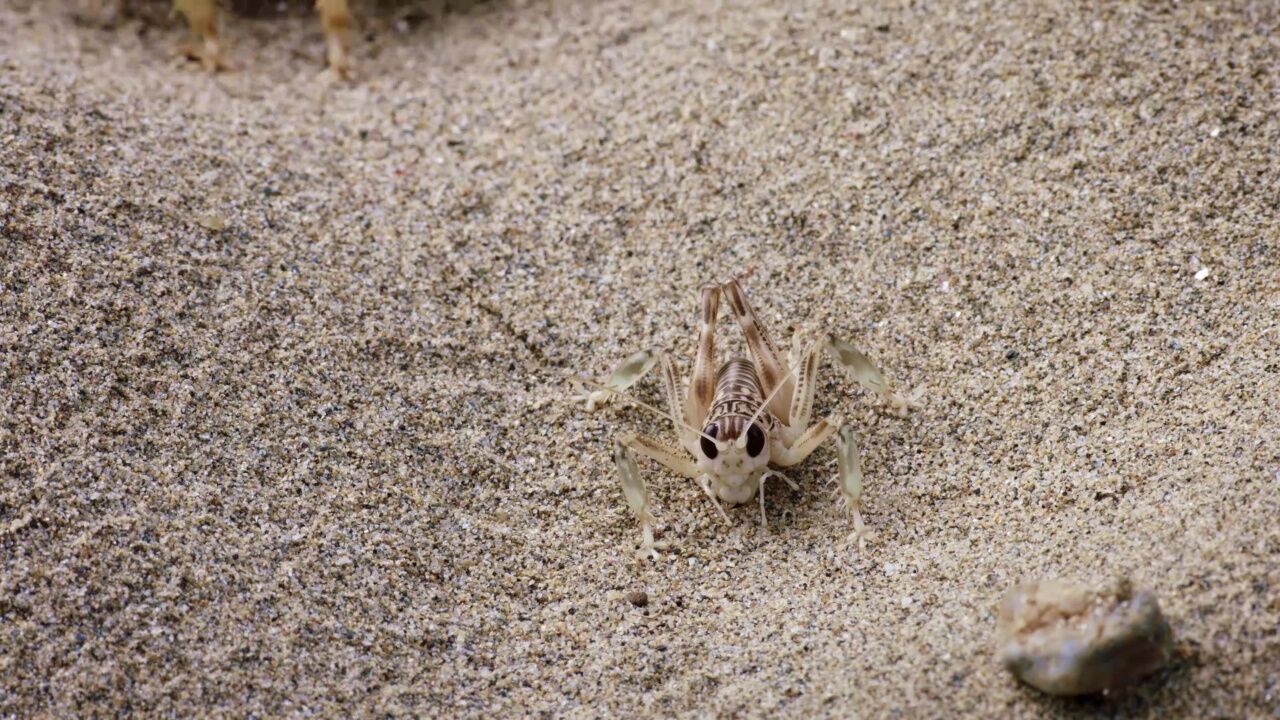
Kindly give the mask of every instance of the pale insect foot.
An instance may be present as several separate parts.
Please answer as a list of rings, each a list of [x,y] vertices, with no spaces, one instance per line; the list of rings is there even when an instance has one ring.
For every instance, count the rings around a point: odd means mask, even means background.
[[[656,561],[662,559],[658,550],[666,550],[672,546],[668,541],[662,540],[654,540],[652,536],[652,530],[648,528],[642,541],[640,546],[635,552],[636,557],[641,560],[651,559]]]

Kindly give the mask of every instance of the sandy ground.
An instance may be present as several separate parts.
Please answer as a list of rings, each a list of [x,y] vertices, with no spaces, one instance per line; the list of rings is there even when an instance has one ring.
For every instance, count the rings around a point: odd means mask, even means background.
[[[133,19],[110,31],[75,23],[62,3],[7,0],[0,16],[0,716],[183,715],[694,716],[1029,717],[1101,714],[1232,718],[1280,714],[1280,155],[1280,15],[1274,3],[944,3],[945,12],[912,3],[495,2],[410,17],[367,16],[355,53],[363,78],[351,86],[323,82],[320,30],[307,14],[228,21],[237,72],[212,78],[169,58],[179,25]],[[793,475],[803,490],[773,489],[769,530],[744,506],[724,526],[692,484],[643,463],[670,554],[655,565],[632,558],[638,536],[609,462],[610,439],[629,429],[668,433],[662,422],[623,406],[586,415],[562,378],[603,373],[633,350],[656,344],[691,353],[698,284],[749,268],[756,307],[780,340],[804,323],[858,342],[904,387],[923,389],[924,408],[898,420],[833,370],[823,377],[818,408],[856,421],[864,447],[867,520],[879,537],[863,551],[844,542],[852,526],[824,489],[834,455],[825,448]],[[1053,575],[1098,584],[1123,573],[1158,593],[1179,640],[1176,664],[1131,693],[1066,702],[1018,686],[993,660],[994,609],[1001,594],[1021,579]]]

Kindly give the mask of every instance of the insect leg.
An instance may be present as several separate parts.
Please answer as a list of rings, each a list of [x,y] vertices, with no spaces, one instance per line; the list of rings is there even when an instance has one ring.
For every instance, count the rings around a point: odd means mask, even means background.
[[[659,361],[664,354],[659,348],[650,348],[631,355],[618,366],[603,385],[607,388],[591,392],[586,399],[586,411],[591,412],[608,403],[619,393],[623,393],[648,373]]]
[[[183,14],[192,32],[200,38],[200,44],[187,44],[179,47],[179,53],[200,61],[206,71],[213,72],[228,68],[221,51],[218,26],[218,10],[215,0],[174,0],[174,11]]]
[[[825,338],[812,341],[803,352],[793,352],[797,364],[796,387],[789,413],[790,421],[788,428],[793,438],[806,430],[811,419],[813,403],[821,357],[821,351],[826,343]],[[799,332],[793,339],[794,350],[799,350],[802,340]]]
[[[651,348],[632,355],[615,370],[608,380],[600,385],[598,389],[586,395],[586,409],[589,413],[610,402],[631,387],[659,363],[662,367],[661,376],[667,412],[662,411],[644,404],[633,398],[629,398],[632,402],[643,406],[650,411],[669,418],[682,446],[693,453],[697,450],[697,431],[682,421],[683,414],[679,393],[680,380],[669,354],[657,348]],[[584,399],[580,396],[574,399]]]
[[[348,55],[349,38],[353,23],[347,0],[316,0],[316,6],[320,14],[321,22],[326,38],[328,69],[343,78],[349,78],[352,73],[352,66]]]
[[[729,524],[730,520],[710,487],[710,477],[700,471],[695,462],[675,448],[652,437],[636,434],[623,436],[622,442],[629,448],[656,461],[676,473],[695,480],[709,498],[721,517]]]
[[[675,448],[654,438],[638,434],[628,434],[615,441],[614,458],[627,502],[640,523],[643,536],[642,552],[657,557],[656,548],[662,546],[653,540],[652,526],[655,521],[649,511],[649,496],[647,487],[641,477],[632,451],[654,460],[676,473],[695,480],[709,496],[717,509],[728,523],[728,517],[710,490],[706,476],[701,473],[694,462]]]
[[[781,438],[776,438],[771,449],[770,463],[782,467],[787,467],[798,464],[804,460],[834,433],[840,422],[838,418],[833,417],[824,419],[809,427],[789,445],[785,444]]]
[[[858,383],[875,393],[891,406],[896,415],[905,416],[908,410],[919,405],[914,397],[906,397],[896,392],[880,370],[859,350],[851,344],[828,335],[825,340],[825,347],[829,355],[842,367],[851,374]]]
[[[697,428],[701,428],[713,402],[716,382],[715,347],[714,335],[719,312],[720,289],[718,285],[708,284],[700,288],[701,310],[698,344],[691,383],[684,407],[685,422]]]
[[[642,546],[636,553],[642,557],[646,554],[650,555],[655,559],[659,557],[657,550],[658,545],[653,536],[653,527],[654,519],[649,510],[649,498],[648,491],[641,477],[634,457],[623,442],[619,440],[614,443],[613,455],[626,501],[641,526],[642,536]]]
[[[772,477],[778,477],[784,480],[793,490],[798,491],[800,487],[783,473],[771,469],[765,471],[760,477],[758,491],[762,525],[767,529],[767,518],[765,508],[765,489],[766,481]]]
[[[860,453],[856,444],[852,426],[848,424],[841,425],[836,418],[827,418],[809,428],[789,447],[780,442],[772,449],[771,462],[781,466],[787,466],[801,462],[834,433],[838,424],[840,433],[836,435],[838,470],[835,480],[837,496],[843,500],[854,521],[854,532],[850,537],[859,541],[860,547],[865,547],[865,542],[869,534],[861,515],[861,496],[863,481]]]
[[[860,547],[864,548],[868,533],[861,514],[861,496],[863,481],[860,453],[857,446],[852,426],[847,424],[841,427],[836,437],[838,448],[837,456],[838,470],[835,480],[837,496],[842,499],[854,522],[854,531],[850,539],[857,539]]]
[[[784,359],[775,348],[768,334],[753,311],[736,277],[723,285],[723,290],[729,301],[732,310],[742,329],[762,384],[762,390],[768,397],[781,382],[783,386],[770,402],[769,408],[773,415],[785,424],[789,424],[789,413],[796,381],[788,377],[789,371]]]
[[[660,355],[662,371],[663,392],[674,429],[683,446],[687,449],[697,447],[697,436],[679,422],[683,416],[679,392],[680,381],[670,356],[663,351]]]
[[[658,462],[670,470],[682,476],[692,479],[698,478],[701,473],[694,461],[686,456],[682,451],[655,438],[640,434],[630,433],[621,437],[620,441],[629,449],[639,453]]]

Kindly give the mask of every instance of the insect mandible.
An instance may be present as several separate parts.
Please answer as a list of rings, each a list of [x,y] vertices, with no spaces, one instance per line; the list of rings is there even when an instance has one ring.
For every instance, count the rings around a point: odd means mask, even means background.
[[[800,330],[793,336],[790,357],[785,361],[750,306],[739,277],[722,284],[710,283],[700,288],[701,317],[692,380],[682,403],[679,377],[669,355],[658,347],[642,351],[626,359],[604,383],[588,382],[595,390],[586,396],[586,410],[593,411],[619,396],[672,420],[679,446],[642,434],[626,433],[614,441],[613,456],[626,500],[641,526],[642,544],[638,553],[656,558],[664,543],[655,541],[648,489],[640,475],[634,453],[650,458],[675,473],[695,481],[726,523],[730,521],[720,501],[733,505],[746,503],[758,496],[762,523],[766,525],[765,482],[778,477],[797,490],[796,484],[772,466],[787,468],[803,461],[829,438],[836,439],[838,468],[835,494],[844,501],[854,520],[854,538],[864,545],[867,531],[861,516],[862,468],[853,428],[834,415],[810,424],[820,361],[824,354],[848,371],[858,383],[878,395],[901,417],[917,402],[896,392],[881,371],[855,346],[826,334],[808,341]],[[750,358],[733,357],[716,367],[715,331],[722,295],[727,301],[744,335]],[[623,394],[652,369],[660,366],[667,413]]]

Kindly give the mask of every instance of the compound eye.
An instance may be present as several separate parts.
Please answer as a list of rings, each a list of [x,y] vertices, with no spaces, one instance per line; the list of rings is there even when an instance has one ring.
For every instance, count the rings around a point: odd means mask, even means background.
[[[709,459],[713,459],[717,458],[718,450],[715,443],[707,437],[716,438],[718,431],[718,426],[713,424],[704,429],[705,435],[701,438],[700,445],[703,454]]]
[[[750,457],[755,457],[759,456],[763,449],[765,444],[765,435],[763,431],[757,424],[753,423],[748,429],[747,438],[747,451]]]

